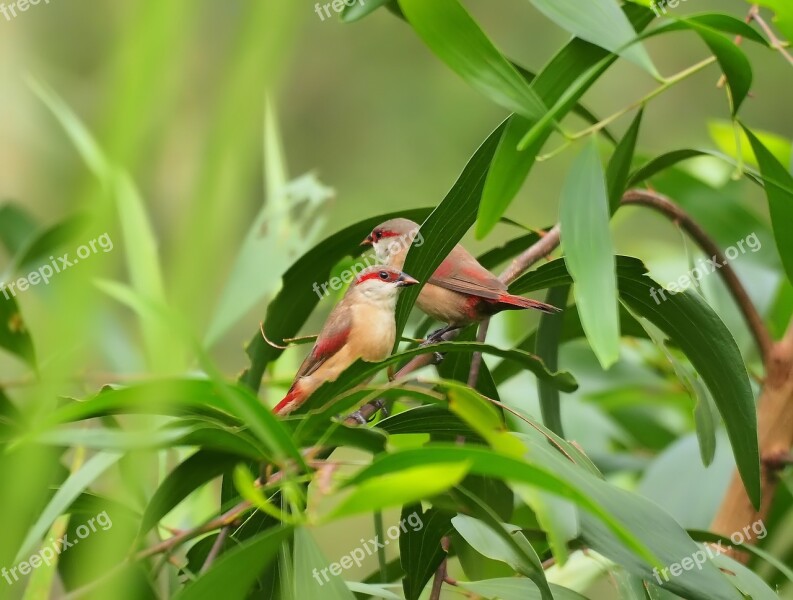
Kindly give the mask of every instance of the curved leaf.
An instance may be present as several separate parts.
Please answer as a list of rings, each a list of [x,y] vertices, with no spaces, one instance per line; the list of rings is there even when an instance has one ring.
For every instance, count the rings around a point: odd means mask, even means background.
[[[658,327],[683,351],[702,378],[710,391],[726,426],[737,465],[749,497],[756,506],[760,502],[760,471],[755,404],[745,365],[732,335],[716,313],[696,293],[689,291],[667,295],[663,288],[649,277],[642,262],[632,257],[617,257],[617,273],[620,296],[638,314],[646,318]],[[557,259],[520,278],[511,287],[519,294],[572,282],[562,259]]]

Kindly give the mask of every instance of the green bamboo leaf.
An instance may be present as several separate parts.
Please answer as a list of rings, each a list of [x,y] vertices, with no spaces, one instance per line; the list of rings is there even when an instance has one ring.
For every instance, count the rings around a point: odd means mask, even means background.
[[[709,120],[708,125],[708,130],[711,138],[723,153],[737,161],[741,160],[755,166],[759,165],[748,137],[744,131],[740,130],[740,135],[736,137],[736,127],[732,122],[720,120]],[[790,139],[772,132],[753,129],[753,133],[782,165],[793,165],[793,147]]]
[[[621,199],[628,186],[627,185],[636,148],[644,111],[643,107],[638,112],[631,125],[616,148],[609,162],[606,175],[608,185],[609,207],[612,214],[617,210]]]
[[[545,107],[542,101],[530,87],[513,66],[498,50],[457,0],[436,0],[429,2],[422,0],[399,0],[399,6],[416,32],[435,54],[468,83],[498,104],[529,119],[538,119],[545,113]]]
[[[393,0],[355,0],[355,3],[351,5],[347,4],[344,9],[341,15],[342,21],[348,23],[354,22],[359,20],[392,1]]]
[[[542,596],[540,590],[530,579],[513,578],[497,578],[488,580],[467,582],[459,581],[457,586],[484,598],[504,600],[541,600]],[[587,600],[584,596],[559,585],[549,584],[555,600]]]
[[[775,20],[776,24],[788,40],[793,40],[793,6],[785,0],[759,0],[756,4],[768,7],[776,13]]]
[[[444,259],[461,239],[474,222],[480,202],[485,179],[506,124],[502,124],[494,130],[476,151],[451,189],[442,201],[421,226],[420,232],[425,242],[420,246],[411,246],[403,269],[424,284]],[[420,286],[416,285],[408,288],[401,293],[397,306],[397,339],[401,336],[414,303],[420,292]]]
[[[0,347],[31,367],[36,369],[36,359],[33,341],[19,307],[15,299],[15,290],[10,290],[3,281],[0,285]]]
[[[268,530],[244,542],[225,553],[214,563],[210,569],[197,580],[183,588],[173,596],[173,600],[205,600],[209,598],[222,598],[230,600],[244,600],[260,574],[275,558],[281,545],[291,531],[291,527],[279,527]]]
[[[440,541],[448,534],[452,527],[451,519],[454,514],[434,507],[422,512],[421,503],[404,505],[401,514],[401,522],[412,520],[414,514],[421,525],[420,529],[409,527],[404,529],[399,538],[400,562],[405,575],[403,579],[403,588],[406,600],[418,600],[424,588],[446,556]]]
[[[560,210],[560,222],[565,263],[574,281],[574,294],[582,325],[594,352],[603,368],[607,369],[618,360],[620,335],[614,250],[609,227],[609,201],[605,178],[599,156],[595,137],[590,142],[573,164],[563,189]]]
[[[753,132],[746,126],[742,125],[758,161],[765,182],[765,187],[776,244],[786,273],[789,281],[793,282],[793,239],[790,235],[789,229],[793,219],[793,178],[787,168],[780,163]]]
[[[564,314],[543,314],[538,325],[536,339],[535,352],[551,369],[558,370],[558,356],[561,343],[564,320]],[[559,436],[564,437],[560,409],[560,391],[538,379],[537,384],[538,393],[543,423],[551,430]],[[553,306],[565,307],[569,296],[569,285],[549,290],[545,301]]]
[[[488,174],[478,215],[476,234],[479,239],[491,231],[512,201],[534,165],[537,156],[552,132],[553,119],[561,120],[570,110],[580,110],[580,99],[596,80],[617,60],[618,56],[581,39],[574,39],[554,56],[531,83],[532,88],[546,105],[553,107],[552,114],[536,122],[517,115],[512,116],[494,157]],[[627,3],[624,7],[625,15],[635,29],[641,32],[651,21],[654,13],[642,7]],[[538,128],[530,143],[522,144],[527,131]]]
[[[329,561],[324,555],[309,531],[304,528],[300,528],[295,531],[294,540],[294,559],[293,563],[294,585],[294,599],[320,598],[331,600],[354,600],[354,596],[345,583],[343,578],[332,570],[328,576]],[[344,558],[349,559],[352,566],[352,561],[348,555]],[[336,568],[341,566],[337,563],[333,562]]]
[[[146,507],[140,526],[139,535],[143,536],[174,508],[197,489],[213,479],[232,469],[239,461],[239,457],[201,449],[186,459],[171,472],[163,481],[157,489]]]
[[[454,464],[415,466],[369,479],[359,479],[354,483],[348,483],[344,487],[353,487],[352,493],[340,502],[327,517],[328,521],[348,516],[415,502],[437,495],[458,484],[466,474],[470,466],[464,459]]]
[[[17,553],[15,562],[19,562],[29,555],[44,535],[52,526],[56,518],[68,511],[69,507],[84,491],[121,458],[121,454],[113,453],[99,452],[88,460],[79,470],[71,474],[61,486],[28,532]],[[75,445],[79,445],[78,441]]]
[[[758,505],[760,497],[760,474],[755,403],[745,364],[733,336],[712,308],[697,294],[689,290],[674,295],[666,293],[661,286],[650,278],[644,265],[637,259],[629,257],[618,257],[617,268],[620,296],[634,311],[660,328],[687,357],[706,384],[726,425],[737,467],[752,503]],[[520,278],[510,289],[522,293],[568,284],[572,280],[562,259],[557,259]]]
[[[637,38],[635,31],[615,0],[592,0],[585,2],[574,0],[531,0],[532,4],[543,14],[558,25],[575,36],[592,43],[635,63],[646,70],[657,79],[661,77],[643,46],[631,43]]]

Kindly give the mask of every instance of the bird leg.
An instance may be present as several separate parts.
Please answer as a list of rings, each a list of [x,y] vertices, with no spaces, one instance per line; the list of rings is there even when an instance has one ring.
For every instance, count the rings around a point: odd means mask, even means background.
[[[435,344],[440,343],[444,341],[443,336],[447,333],[461,329],[461,327],[456,325],[448,325],[429,334],[425,340],[419,347],[424,347]],[[444,354],[439,352],[433,352],[434,364],[440,364],[444,359]]]
[[[369,404],[374,406],[377,410],[372,414],[372,419],[376,414],[378,409],[382,414],[383,418],[387,418],[389,416],[389,412],[383,399],[378,399]],[[359,409],[349,415],[349,418],[355,419],[360,425],[364,425],[369,424],[367,420]]]

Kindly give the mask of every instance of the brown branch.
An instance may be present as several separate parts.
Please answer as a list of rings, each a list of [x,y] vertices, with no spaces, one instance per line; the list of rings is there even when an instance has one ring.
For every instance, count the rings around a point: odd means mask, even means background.
[[[768,518],[779,482],[779,470],[784,467],[793,445],[793,318],[783,339],[772,346],[765,364],[767,374],[758,405],[758,433],[761,464],[761,504],[759,510],[755,509],[748,497],[739,474],[735,472],[718,512],[711,525],[711,530],[727,537],[759,521],[765,522]],[[744,562],[749,559],[747,554],[736,552],[732,557]],[[756,539],[748,539],[747,543],[755,543]]]
[[[435,574],[432,588],[429,596],[429,600],[439,600],[442,589],[443,583],[447,581],[448,577],[448,565],[449,537],[445,537],[441,539],[441,544],[443,551],[448,555],[444,557]]]
[[[623,196],[622,205],[639,205],[651,208],[663,214],[671,219],[690,235],[699,246],[722,267],[717,272],[722,278],[742,313],[759,349],[761,356],[764,360],[769,354],[773,343],[770,335],[762,319],[737,275],[717,244],[710,237],[683,209],[660,194],[644,190],[630,190]]]

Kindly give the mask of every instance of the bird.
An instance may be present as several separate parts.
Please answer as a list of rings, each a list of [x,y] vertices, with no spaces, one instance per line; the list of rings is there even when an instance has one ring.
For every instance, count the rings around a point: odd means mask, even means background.
[[[505,284],[483,266],[462,245],[457,244],[441,263],[420,292],[416,303],[420,310],[434,319],[447,324],[444,328],[437,330],[428,337],[428,341],[440,341],[443,334],[482,320],[504,310],[534,309],[551,314],[560,312],[559,308],[539,301],[510,294]],[[372,246],[379,262],[396,269],[403,268],[407,253],[419,230],[419,224],[407,219],[397,218],[385,222],[375,228],[360,245]]]
[[[325,382],[335,380],[342,372],[359,359],[369,362],[375,362],[388,358],[393,348],[396,335],[395,308],[400,289],[419,283],[416,279],[393,267],[376,265],[362,270],[352,281],[343,299],[334,307],[326,321],[311,351],[300,367],[291,386],[286,395],[272,410],[276,415],[287,415],[298,408]]]

